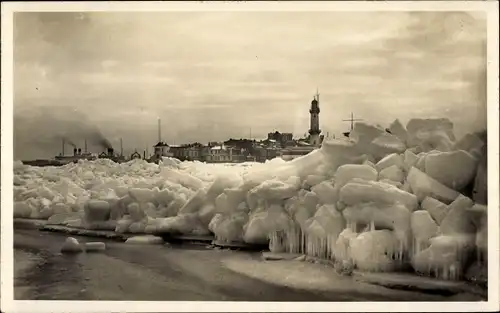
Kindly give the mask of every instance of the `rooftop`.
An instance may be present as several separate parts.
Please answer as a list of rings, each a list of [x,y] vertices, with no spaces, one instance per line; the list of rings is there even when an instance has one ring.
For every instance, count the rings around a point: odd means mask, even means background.
[[[154,147],[166,147],[170,146],[166,143],[161,141],[157,143]]]

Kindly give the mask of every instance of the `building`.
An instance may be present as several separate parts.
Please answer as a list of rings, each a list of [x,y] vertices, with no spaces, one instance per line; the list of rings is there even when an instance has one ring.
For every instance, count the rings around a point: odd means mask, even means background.
[[[157,163],[164,157],[172,157],[174,156],[172,152],[170,150],[170,146],[166,143],[162,141],[160,141],[155,145],[153,146],[154,150],[154,154],[150,157],[148,156],[146,151],[144,151],[143,159],[148,161],[149,162]]]
[[[183,151],[183,147],[180,145],[170,145],[170,149],[169,150],[173,155],[173,157],[179,159],[179,160],[183,158],[184,153]]]
[[[174,154],[170,151],[170,147],[166,142],[162,141],[161,134],[161,120],[162,119],[158,118],[158,142],[157,144],[153,146],[154,150],[154,154],[149,159],[150,162],[157,162],[163,158],[161,157],[174,157]],[[148,158],[146,150],[144,153],[144,159]]]
[[[140,153],[137,152],[137,151],[133,151],[135,152],[131,154],[130,159],[131,160],[137,159],[141,159],[141,157]]]
[[[185,144],[176,146],[172,146],[171,149],[173,156],[179,160],[202,161],[202,155],[203,145],[200,143],[193,143],[191,144]]]
[[[321,143],[321,139],[320,137],[321,131],[319,127],[319,115],[320,111],[319,104],[319,94],[318,91],[311,103],[311,107],[309,111],[310,113],[310,120],[309,139],[309,143],[313,146],[319,146]]]
[[[309,111],[310,115],[310,128],[308,132],[310,134],[305,139],[297,141],[295,146],[290,146],[285,148],[281,150],[280,156],[285,160],[289,161],[301,156],[306,155],[320,147],[324,139],[324,135],[321,135],[321,131],[319,125],[319,115],[320,111],[319,102],[319,93],[317,92],[312,101],[311,106]]]
[[[214,146],[213,145],[209,145],[201,148],[201,153],[200,160],[209,163],[238,163],[247,162],[249,154],[247,150],[242,148],[232,146],[228,146],[224,144],[219,144]],[[250,159],[253,160],[253,158]]]
[[[263,146],[259,146],[254,150],[256,151],[255,160],[258,162],[265,162],[266,160],[270,160],[281,156],[281,149],[276,147]]]
[[[281,150],[281,155],[280,155],[283,160],[288,161],[292,160],[301,156],[306,155],[318,148],[310,145],[308,146],[300,146],[292,147],[284,149]]]
[[[272,140],[273,140],[281,145],[282,147],[293,144],[293,133],[281,133],[277,131],[273,132],[268,133],[267,140],[271,141]]]
[[[171,152],[170,151],[170,146],[166,143],[162,141],[160,141],[155,145],[153,146],[154,150],[154,158],[156,159],[160,159],[163,157],[173,157],[173,153]]]
[[[204,149],[204,161],[208,163],[230,163],[232,159],[232,148],[229,148],[224,145],[218,145],[214,146],[210,146],[206,147],[209,149]]]
[[[190,144],[185,147],[183,151],[184,155],[184,157],[188,159],[188,160],[192,160],[201,161],[201,152],[203,145],[198,143],[194,143],[196,144]]]

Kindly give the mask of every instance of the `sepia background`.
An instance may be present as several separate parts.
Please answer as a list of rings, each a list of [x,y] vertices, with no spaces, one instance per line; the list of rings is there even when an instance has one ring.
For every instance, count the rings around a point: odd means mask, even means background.
[[[161,117],[164,140],[170,144],[224,140],[231,138],[264,138],[269,131],[293,132],[295,136],[303,136],[309,124],[309,104],[318,87],[321,99],[320,124],[323,134],[338,135],[348,130],[349,124],[341,121],[351,116],[386,125],[399,117],[404,124],[411,117],[448,117],[454,122],[457,136],[486,127],[486,20],[483,14],[456,12],[192,12],[126,13],[110,12],[76,13],[24,12],[14,14],[14,130],[15,160],[51,157],[60,152],[62,135],[80,145],[87,138],[90,150],[103,136],[115,146],[122,137],[125,154],[150,147],[157,138],[157,119]]]

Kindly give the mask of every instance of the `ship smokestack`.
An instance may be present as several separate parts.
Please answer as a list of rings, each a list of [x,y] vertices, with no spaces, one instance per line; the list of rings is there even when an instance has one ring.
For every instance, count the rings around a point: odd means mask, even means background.
[[[74,155],[77,155],[77,148],[75,148],[73,149]]]
[[[114,151],[113,148],[109,148],[107,149],[108,155],[108,156],[112,157],[114,155]]]
[[[81,155],[81,148],[78,148],[78,155]]]

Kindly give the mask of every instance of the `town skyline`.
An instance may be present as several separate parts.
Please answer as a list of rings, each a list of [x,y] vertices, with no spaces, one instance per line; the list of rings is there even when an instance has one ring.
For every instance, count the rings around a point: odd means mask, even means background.
[[[486,70],[486,28],[484,15],[442,12],[266,12],[57,13],[15,13],[14,26],[14,158],[51,157],[60,150],[62,135],[80,144],[91,133],[99,132],[116,147],[122,137],[126,151],[151,149],[157,140],[157,118],[162,119],[162,138],[169,144],[222,141],[232,138],[265,138],[270,131],[290,132],[301,138],[309,129],[309,107],[317,88],[321,95],[319,120],[322,133],[339,135],[350,129],[346,120],[351,114],[368,122],[386,126],[397,118],[405,124],[410,118],[448,116],[455,124],[457,136],[486,126],[485,74]],[[100,152],[95,144],[89,143],[89,150]]]

